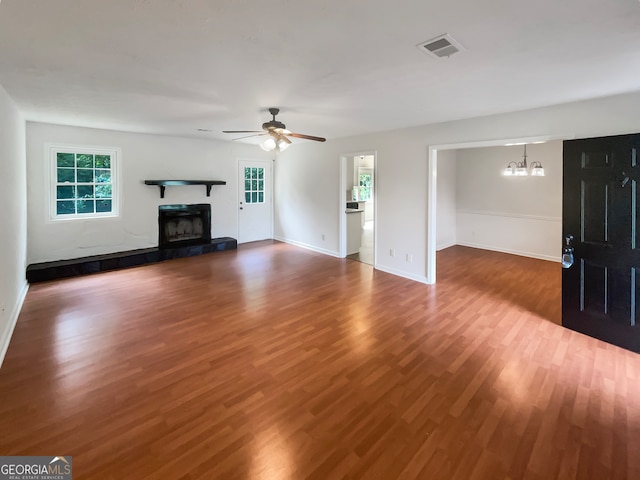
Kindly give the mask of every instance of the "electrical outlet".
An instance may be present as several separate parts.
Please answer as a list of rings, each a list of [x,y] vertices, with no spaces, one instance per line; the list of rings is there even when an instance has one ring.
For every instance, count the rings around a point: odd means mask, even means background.
[[[321,237],[324,242],[325,239],[325,234],[322,234]]]
[[[392,257],[396,256],[395,255],[395,251],[394,249],[390,249],[389,251],[389,255]]]
[[[413,258],[412,254],[407,253],[406,256],[406,262],[411,263],[412,263],[413,259]]]

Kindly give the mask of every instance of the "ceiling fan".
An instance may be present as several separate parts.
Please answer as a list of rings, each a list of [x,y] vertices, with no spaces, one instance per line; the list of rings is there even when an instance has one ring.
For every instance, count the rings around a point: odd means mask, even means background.
[[[273,117],[271,120],[262,124],[263,131],[223,131],[223,133],[237,134],[240,133],[249,133],[254,134],[233,139],[236,140],[260,136],[269,136],[260,145],[264,150],[269,151],[276,149],[279,151],[286,149],[292,142],[288,137],[298,138],[322,142],[326,141],[325,138],[314,136],[296,133],[287,130],[285,124],[275,119],[279,112],[279,108],[269,108],[269,112]]]

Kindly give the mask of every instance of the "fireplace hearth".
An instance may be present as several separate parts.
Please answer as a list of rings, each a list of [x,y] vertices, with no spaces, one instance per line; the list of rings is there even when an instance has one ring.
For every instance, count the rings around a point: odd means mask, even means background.
[[[211,242],[211,204],[175,204],[173,205],[160,205],[158,217],[159,227],[159,248],[170,248],[182,246],[206,244]]]

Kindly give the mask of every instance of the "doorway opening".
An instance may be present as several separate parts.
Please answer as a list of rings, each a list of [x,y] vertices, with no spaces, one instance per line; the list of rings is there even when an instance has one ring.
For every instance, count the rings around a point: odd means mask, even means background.
[[[458,244],[515,254],[544,258],[536,255],[528,255],[527,248],[519,252],[514,249],[509,250],[509,242],[505,241],[498,247],[489,242],[493,248],[489,248],[480,238],[481,231],[474,232],[469,219],[479,222],[483,229],[500,238],[500,228],[505,227],[516,236],[525,234],[527,229],[518,227],[514,229],[508,226],[519,222],[524,223],[540,222],[553,223],[553,228],[540,229],[553,238],[551,242],[560,241],[560,234],[554,235],[552,230],[561,225],[560,214],[534,214],[525,211],[511,212],[513,205],[508,203],[516,200],[521,201],[524,206],[535,204],[537,192],[529,198],[494,198],[496,206],[491,204],[492,197],[499,196],[498,188],[486,187],[492,191],[486,194],[487,201],[485,206],[471,202],[471,206],[466,207],[468,211],[457,211],[458,206],[454,204],[454,231],[453,239],[447,242],[443,242],[443,235],[438,235],[436,230],[446,224],[438,215],[438,201],[443,200],[438,193],[438,184],[442,182],[446,176],[445,168],[451,166],[443,163],[442,178],[438,178],[438,153],[444,162],[449,161],[452,153],[455,161],[456,150],[481,149],[485,147],[502,147],[509,146],[513,149],[521,149],[523,144],[545,143],[567,139],[568,135],[562,136],[529,137],[429,146],[428,167],[427,252],[427,283],[432,284],[436,283],[436,251],[443,248],[443,243],[449,243],[445,246]],[[461,243],[456,237],[458,224],[470,231],[465,233],[467,237],[474,234],[478,235],[475,240],[467,239]],[[487,172],[492,181],[497,180],[506,166],[506,161],[503,167],[491,166],[491,172]],[[472,190],[484,188],[480,173],[470,180]],[[552,248],[548,256],[555,258],[556,249]],[[462,187],[463,193],[468,197],[468,185]],[[555,174],[555,179],[561,182],[561,171]],[[504,231],[503,239],[507,238],[508,232]],[[558,259],[561,252],[558,247]],[[523,179],[515,179],[516,183]],[[482,195],[483,203],[486,195]],[[448,208],[443,203],[442,208]]]
[[[340,198],[339,202],[340,214],[340,257],[358,261],[374,266],[376,265],[376,193],[376,151],[343,154],[340,158]]]

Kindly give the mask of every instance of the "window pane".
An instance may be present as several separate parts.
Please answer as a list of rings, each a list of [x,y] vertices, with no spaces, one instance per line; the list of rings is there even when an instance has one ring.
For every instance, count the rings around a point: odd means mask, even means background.
[[[75,171],[74,169],[62,168],[58,168],[57,171],[57,179],[58,183],[62,183],[69,182],[75,183]]]
[[[54,178],[55,196],[52,208],[54,215],[63,216],[69,216],[82,215],[90,217],[96,213],[113,213],[114,203],[117,199],[113,196],[117,194],[113,168],[117,167],[115,154],[109,150],[97,155],[72,148],[57,146],[52,149],[53,172]]]
[[[57,166],[60,167],[74,167],[74,154],[72,153],[57,153]]]
[[[263,191],[264,189],[264,182],[265,181],[261,180],[259,182],[258,180],[258,184],[257,188],[259,191]]]
[[[75,198],[75,187],[73,186],[58,186],[57,189],[57,199],[71,199]]]
[[[78,169],[77,172],[77,182],[80,183],[89,183],[93,182],[93,177],[94,179],[93,173],[94,171],[90,169]]]
[[[106,184],[108,185],[97,185],[95,188],[95,196],[98,198],[111,198],[112,196],[112,188],[111,184]]]
[[[251,186],[253,191],[257,190],[257,180],[252,180],[252,184]]]
[[[250,203],[251,201],[251,194],[248,192],[246,192],[245,195],[245,201],[246,203]]]
[[[257,203],[257,194],[258,193],[254,192],[250,195],[252,195],[252,203]]]
[[[253,179],[257,178],[257,168],[252,168],[251,171],[251,178]]]
[[[251,181],[249,180],[245,180],[245,191],[250,191],[251,189]]]
[[[258,201],[261,203],[265,202],[264,201],[264,194],[263,192],[259,192],[258,195]]]
[[[261,168],[256,169],[258,170],[258,177],[256,178],[260,179],[263,179],[264,171],[264,170],[265,169]]]
[[[98,168],[110,168],[111,166],[111,160],[109,155],[96,155],[95,158],[95,167]]]
[[[80,168],[93,168],[94,166],[94,156],[89,154],[79,154],[76,159],[77,161],[77,167]]]
[[[359,176],[359,180],[360,186],[366,187],[370,187],[372,182],[371,181],[371,175],[369,174],[360,174]]]
[[[78,193],[78,198],[93,198],[94,196],[94,187],[92,186],[79,186],[77,187]]]
[[[58,215],[73,214],[75,213],[75,202],[73,201],[58,201],[57,204],[57,210],[56,210]]]
[[[95,182],[98,183],[107,183],[111,182],[111,171],[109,170],[96,170],[95,173]]]
[[[251,169],[249,167],[245,167],[245,179],[250,179],[251,177]]]
[[[95,211],[94,206],[96,201],[92,200],[77,200],[77,213],[94,213]]]
[[[110,200],[98,200],[100,201],[96,201],[96,211],[99,212],[111,212],[112,210],[112,201]]]

